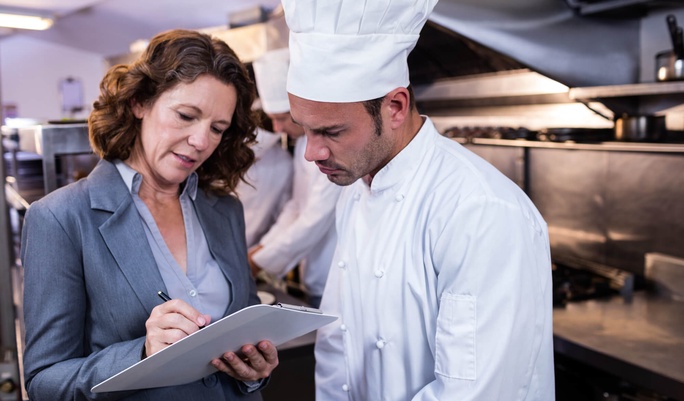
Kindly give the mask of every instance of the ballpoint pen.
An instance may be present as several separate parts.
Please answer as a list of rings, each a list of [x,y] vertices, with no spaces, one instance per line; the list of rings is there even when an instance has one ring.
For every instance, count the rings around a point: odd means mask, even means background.
[[[160,291],[157,292],[157,295],[165,302],[167,302],[171,300],[171,298],[164,292],[160,290]]]

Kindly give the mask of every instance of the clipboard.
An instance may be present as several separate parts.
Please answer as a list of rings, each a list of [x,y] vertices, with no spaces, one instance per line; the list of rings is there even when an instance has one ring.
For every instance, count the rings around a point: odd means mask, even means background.
[[[91,391],[95,393],[153,388],[186,384],[210,375],[217,371],[209,362],[228,351],[238,351],[244,344],[254,344],[267,339],[277,346],[315,330],[336,320],[336,316],[324,314],[317,309],[285,304],[269,305],[258,304],[244,308],[215,322],[167,347],[94,386]]]

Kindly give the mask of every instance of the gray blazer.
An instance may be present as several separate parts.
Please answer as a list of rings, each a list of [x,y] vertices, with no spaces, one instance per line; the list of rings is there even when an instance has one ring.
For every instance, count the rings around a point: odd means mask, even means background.
[[[100,161],[88,177],[53,192],[31,205],[26,214],[22,236],[21,257],[24,268],[24,315],[26,331],[26,347],[23,360],[28,393],[31,401],[54,400],[216,400],[261,399],[260,394],[244,394],[244,385],[224,374],[217,373],[188,385],[136,391],[94,394],[89,391],[96,384],[140,360],[146,334],[145,323],[153,308],[160,303],[157,292],[165,287],[146,238],[141,220],[128,190],[115,166],[108,161]],[[213,197],[198,189],[195,205],[199,220],[205,232],[209,247],[228,281],[232,298],[225,312],[226,316],[258,301],[255,284],[251,277],[246,256],[245,229],[242,206],[234,197]]]

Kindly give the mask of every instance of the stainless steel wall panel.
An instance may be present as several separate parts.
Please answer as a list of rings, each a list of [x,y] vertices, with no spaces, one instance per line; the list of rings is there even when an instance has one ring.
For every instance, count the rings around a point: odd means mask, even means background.
[[[588,157],[586,151],[555,149],[530,149],[529,158],[529,176],[528,191],[531,198],[548,224],[552,251],[552,256],[577,258],[605,264],[606,224],[604,217],[607,213],[604,184],[607,177],[608,154],[604,152],[591,152],[592,157]]]
[[[465,145],[467,148],[486,160],[522,188],[526,190],[526,176],[525,165],[526,149],[523,148],[480,145]]]
[[[625,152],[531,148],[528,159],[529,167],[528,193],[548,223],[553,256],[564,259],[574,259],[616,267],[643,275],[645,253],[656,251],[684,258],[684,154]]]

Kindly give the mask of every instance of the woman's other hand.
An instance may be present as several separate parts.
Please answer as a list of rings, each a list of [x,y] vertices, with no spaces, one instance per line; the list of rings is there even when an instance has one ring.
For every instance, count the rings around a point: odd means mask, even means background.
[[[268,377],[278,365],[278,357],[276,347],[269,341],[264,340],[260,342],[256,346],[247,344],[241,347],[240,351],[242,358],[233,352],[226,352],[219,358],[212,360],[212,364],[216,369],[229,375],[238,380],[245,382],[250,381],[254,381]]]

